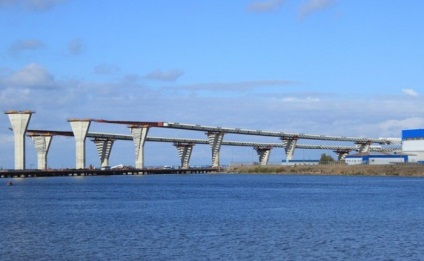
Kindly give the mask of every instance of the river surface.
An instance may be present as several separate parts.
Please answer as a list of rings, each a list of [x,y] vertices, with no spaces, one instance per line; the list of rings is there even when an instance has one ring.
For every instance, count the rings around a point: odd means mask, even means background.
[[[0,179],[0,260],[243,260],[424,260],[424,178],[394,177],[307,176],[299,175],[246,175],[212,174],[208,175],[173,175],[62,177],[46,178]],[[5,186],[10,179],[15,186]]]

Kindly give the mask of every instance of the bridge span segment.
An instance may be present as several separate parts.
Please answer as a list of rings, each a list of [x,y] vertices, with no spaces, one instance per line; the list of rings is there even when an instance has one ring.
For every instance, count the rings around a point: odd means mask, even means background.
[[[101,160],[101,166],[107,166],[114,139],[132,139],[135,145],[136,168],[144,168],[144,141],[173,142],[179,151],[182,166],[188,166],[193,144],[210,144],[212,151],[212,166],[219,167],[219,153],[222,145],[237,146],[253,146],[258,153],[261,164],[266,164],[268,160],[270,151],[274,147],[283,147],[286,151],[286,158],[291,159],[295,148],[310,149],[333,149],[339,156],[340,160],[352,150],[357,150],[364,152],[372,150],[379,151],[395,151],[399,148],[373,149],[371,144],[375,143],[383,145],[401,145],[401,139],[373,139],[362,137],[353,137],[301,134],[232,128],[226,128],[168,122],[117,121],[93,119],[69,119],[73,132],[47,131],[32,131],[29,135],[33,139],[37,152],[38,168],[47,168],[47,156],[52,136],[57,135],[74,136],[76,144],[76,168],[85,168],[85,143],[86,137],[93,137]],[[25,169],[25,145],[24,138],[31,115],[33,111],[18,111],[13,110],[5,112],[9,117],[15,136],[15,169]],[[179,139],[172,138],[146,137],[150,127],[168,128],[201,131],[206,133],[208,140]],[[117,134],[88,133],[91,122],[121,124],[126,124],[130,128],[132,136],[127,137]],[[282,139],[282,143],[263,143],[228,141],[223,141],[225,133],[277,137]],[[316,145],[307,145],[297,144],[298,139],[326,140],[331,141],[347,141],[354,142],[356,147]],[[183,147],[181,143],[186,143]]]
[[[114,140],[134,140],[134,135],[127,135],[107,133],[91,132],[87,132],[86,137],[91,138],[96,145],[102,167],[109,166],[109,158]],[[175,144],[173,145],[177,147],[181,162],[181,167],[188,167],[192,151],[192,147],[196,144],[202,144],[207,145],[211,143],[209,140],[199,139],[177,138],[145,136],[145,141],[152,142],[162,142]],[[284,141],[280,143],[245,142],[241,141],[225,141],[223,140],[219,142],[225,146],[242,146],[254,148],[258,154],[260,164],[265,166],[268,162],[270,153],[273,148],[282,148],[286,149],[287,145]],[[66,131],[38,130],[28,130],[28,136],[32,137],[37,150],[38,158],[47,158],[48,147],[39,142],[36,142],[36,137],[42,136],[39,138],[57,135],[64,136],[74,136],[74,132]],[[339,155],[339,159],[341,158],[340,153],[348,154],[351,151],[357,151],[359,147],[355,146],[319,145],[296,144],[295,147],[299,149],[333,150]],[[370,151],[381,151],[383,152],[398,151],[398,148],[379,148],[371,147]],[[45,169],[46,165],[41,163],[38,164],[40,169]]]
[[[206,133],[212,153],[212,166],[217,168],[220,164],[219,154],[224,135],[228,133],[232,134],[251,135],[274,137],[280,138],[283,142],[287,160],[291,160],[293,157],[295,149],[300,147],[296,146],[299,139],[334,141],[354,142],[360,148],[359,152],[366,152],[370,151],[371,144],[375,143],[383,145],[401,145],[401,139],[395,139],[355,137],[320,135],[297,133],[274,132],[272,131],[255,130],[236,128],[228,128],[189,124],[170,122],[154,122],[132,121],[122,121],[98,119],[91,119],[93,122],[104,123],[123,124],[132,125],[144,128],[155,127],[178,129],[186,130],[201,131]],[[339,159],[343,158],[348,154],[336,152]],[[143,153],[142,147],[139,147],[139,153]],[[264,155],[264,152],[259,152],[258,150],[259,155]],[[262,157],[264,160],[266,157]]]
[[[296,139],[296,140],[301,139],[322,140],[333,141],[342,141],[353,142],[357,143],[364,142],[375,143],[383,145],[401,145],[401,140],[399,139],[375,138],[357,137],[335,136],[295,133],[275,132],[271,131],[255,130],[235,128],[231,128],[217,127],[198,125],[177,123],[171,122],[163,122],[163,127],[169,128],[190,130],[201,131],[218,131],[226,133],[238,134],[251,135],[264,136],[277,137],[285,140]]]

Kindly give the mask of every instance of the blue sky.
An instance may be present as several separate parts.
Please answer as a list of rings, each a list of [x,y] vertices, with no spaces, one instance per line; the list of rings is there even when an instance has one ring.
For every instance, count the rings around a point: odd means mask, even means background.
[[[114,120],[167,121],[217,126],[247,128],[289,132],[347,136],[400,137],[402,128],[424,128],[423,107],[424,35],[422,34],[424,1],[393,0],[356,1],[352,0],[174,1],[0,0],[0,106],[3,111],[12,109],[36,111],[28,128],[70,130],[68,118],[101,118]],[[50,167],[71,166],[75,165],[73,141],[68,138],[54,137],[48,159]],[[146,165],[178,164],[177,151],[169,144],[148,144],[146,148]],[[13,139],[7,114],[0,118],[0,165],[5,168],[13,167]],[[111,164],[134,164],[133,143],[116,142],[111,157]],[[222,152],[223,163],[256,160],[255,152],[249,148],[225,148]],[[150,136],[207,138],[203,133],[151,129]],[[192,162],[196,164],[210,164],[210,147],[198,145],[193,151]],[[127,127],[93,124],[89,130],[129,134]],[[98,165],[98,158],[93,144],[87,144],[87,164]],[[36,162],[32,141],[27,139],[27,166]],[[229,136],[227,140],[237,139],[274,142],[279,140],[265,138]],[[271,153],[271,161],[277,162],[284,158],[284,152],[276,150]],[[315,157],[322,152],[297,151],[297,157]],[[69,159],[55,155],[69,153]]]

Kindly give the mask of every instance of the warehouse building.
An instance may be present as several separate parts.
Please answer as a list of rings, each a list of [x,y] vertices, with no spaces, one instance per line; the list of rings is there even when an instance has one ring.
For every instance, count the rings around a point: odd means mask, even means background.
[[[346,156],[345,161],[346,165],[358,165],[362,164],[371,165],[383,165],[392,164],[407,163],[408,161],[408,155],[401,153],[397,153],[391,154],[385,153],[369,152],[367,153],[359,153]]]
[[[424,129],[412,129],[410,130],[403,130],[402,133],[402,152],[409,155],[409,162],[418,163],[424,163]]]

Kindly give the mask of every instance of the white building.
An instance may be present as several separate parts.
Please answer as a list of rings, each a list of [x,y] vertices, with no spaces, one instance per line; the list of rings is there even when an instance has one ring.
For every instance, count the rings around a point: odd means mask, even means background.
[[[288,161],[284,160],[282,161],[282,165],[290,166],[301,165],[317,165],[319,164],[319,160],[286,160]]]
[[[404,163],[408,162],[408,155],[403,154],[399,153],[392,154],[380,153],[376,153],[371,152],[367,153],[359,153],[346,156],[345,161],[346,165],[357,165],[361,164],[370,165],[382,165],[393,164]]]
[[[414,129],[410,130],[403,130],[402,133],[402,152],[409,155],[409,162],[424,163],[424,129]]]

